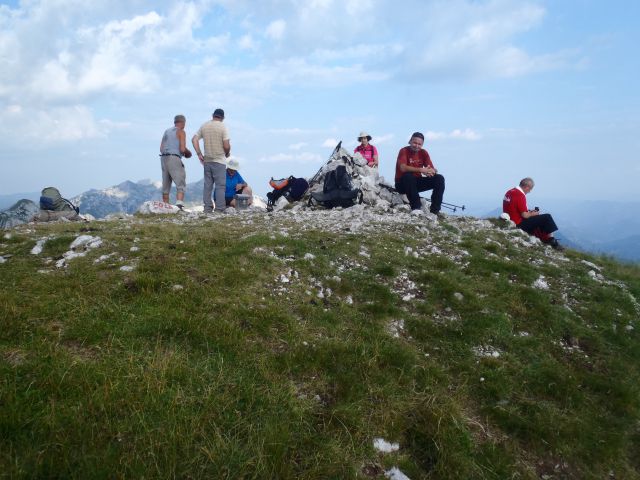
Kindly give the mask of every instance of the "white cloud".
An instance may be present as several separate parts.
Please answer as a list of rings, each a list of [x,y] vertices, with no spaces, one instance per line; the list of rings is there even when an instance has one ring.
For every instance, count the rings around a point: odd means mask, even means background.
[[[386,135],[376,136],[371,142],[377,145],[378,144],[383,144],[391,142],[395,137],[395,135],[393,134],[384,134]]]
[[[288,148],[292,150],[299,150],[307,146],[308,144],[305,142],[300,142],[293,144],[289,145],[289,147]]]
[[[31,143],[37,142],[38,145],[48,145],[87,139],[104,138],[111,129],[119,128],[118,124],[107,121],[96,121],[91,110],[84,106],[78,105],[67,107],[52,107],[45,110],[36,110],[17,105],[13,105],[0,113],[0,124],[12,125],[12,136],[16,141]]]
[[[428,131],[425,134],[425,139],[432,141],[452,139],[471,141],[481,140],[482,136],[473,130],[468,128],[463,130],[456,129],[448,133],[444,132],[440,132]]]
[[[272,21],[267,27],[265,31],[265,36],[273,40],[279,40],[283,38],[285,32],[286,26],[286,22],[281,19],[277,19],[279,20]]]
[[[323,147],[330,148],[335,148],[339,141],[333,138],[327,138],[322,144],[321,146]]]
[[[261,163],[318,163],[322,161],[322,157],[318,154],[315,154],[307,152],[294,154],[286,153],[280,153],[261,157],[257,162]]]
[[[257,45],[250,34],[245,34],[247,35],[242,36],[238,42],[238,45],[240,49],[247,50],[253,50],[257,48]]]

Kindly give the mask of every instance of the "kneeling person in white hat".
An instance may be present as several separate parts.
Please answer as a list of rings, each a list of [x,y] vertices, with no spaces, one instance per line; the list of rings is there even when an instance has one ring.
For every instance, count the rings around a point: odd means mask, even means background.
[[[230,158],[227,162],[226,177],[226,185],[225,198],[226,206],[236,207],[236,203],[234,195],[239,194],[249,195],[248,205],[251,205],[253,199],[251,189],[238,171],[240,166],[238,160],[234,158]]]

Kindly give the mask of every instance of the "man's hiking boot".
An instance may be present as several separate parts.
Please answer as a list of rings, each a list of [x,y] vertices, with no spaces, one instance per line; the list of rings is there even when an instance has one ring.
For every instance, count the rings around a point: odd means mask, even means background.
[[[558,241],[556,238],[552,237],[545,241],[544,243],[550,246],[554,249],[560,251],[564,251],[565,249]]]

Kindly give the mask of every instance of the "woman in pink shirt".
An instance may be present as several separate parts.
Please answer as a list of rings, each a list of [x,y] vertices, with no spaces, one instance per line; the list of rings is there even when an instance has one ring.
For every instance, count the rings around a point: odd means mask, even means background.
[[[369,134],[363,131],[359,134],[358,141],[362,143],[354,150],[354,154],[359,153],[364,157],[367,162],[368,166],[378,168],[378,153],[376,147],[369,143],[372,138]]]

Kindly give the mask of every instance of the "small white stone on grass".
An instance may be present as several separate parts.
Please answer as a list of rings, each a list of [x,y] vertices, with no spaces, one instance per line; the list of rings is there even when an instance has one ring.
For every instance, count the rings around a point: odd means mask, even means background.
[[[312,260],[316,258],[315,255],[314,255],[310,253],[306,253],[303,258],[306,260]]]
[[[79,247],[83,246],[87,249],[97,248],[102,244],[102,240],[100,237],[96,237],[88,235],[80,235],[72,242],[69,248],[73,250]]]
[[[385,472],[385,476],[391,480],[410,480],[410,478],[406,475],[397,467],[392,467],[392,468],[386,471]]]
[[[39,239],[36,243],[36,244],[32,249],[30,253],[34,255],[39,255],[42,251],[45,244],[47,240],[46,236],[45,238]]]
[[[130,249],[131,252],[135,252],[139,251],[139,247],[136,246],[132,246]]]
[[[121,266],[119,270],[125,272],[129,272],[133,271],[135,267],[134,266],[124,265],[126,266]]]
[[[180,291],[184,289],[184,286],[183,286],[179,284],[176,284],[172,286],[172,290],[176,291]]]
[[[353,300],[351,296],[350,295],[345,298],[345,303],[349,304],[347,305],[351,305],[353,304]]]
[[[465,298],[464,297],[461,293],[457,292],[454,293],[454,298],[459,301],[461,301]]]
[[[382,438],[375,438],[373,441],[373,445],[375,449],[381,452],[386,453],[390,453],[399,450],[400,447],[398,443],[392,443],[388,442]]]
[[[549,286],[547,282],[545,281],[545,277],[541,275],[533,284],[533,287],[536,288],[544,290],[548,290]]]
[[[6,261],[5,257],[1,256],[0,257],[0,264],[2,264],[6,262]]]

